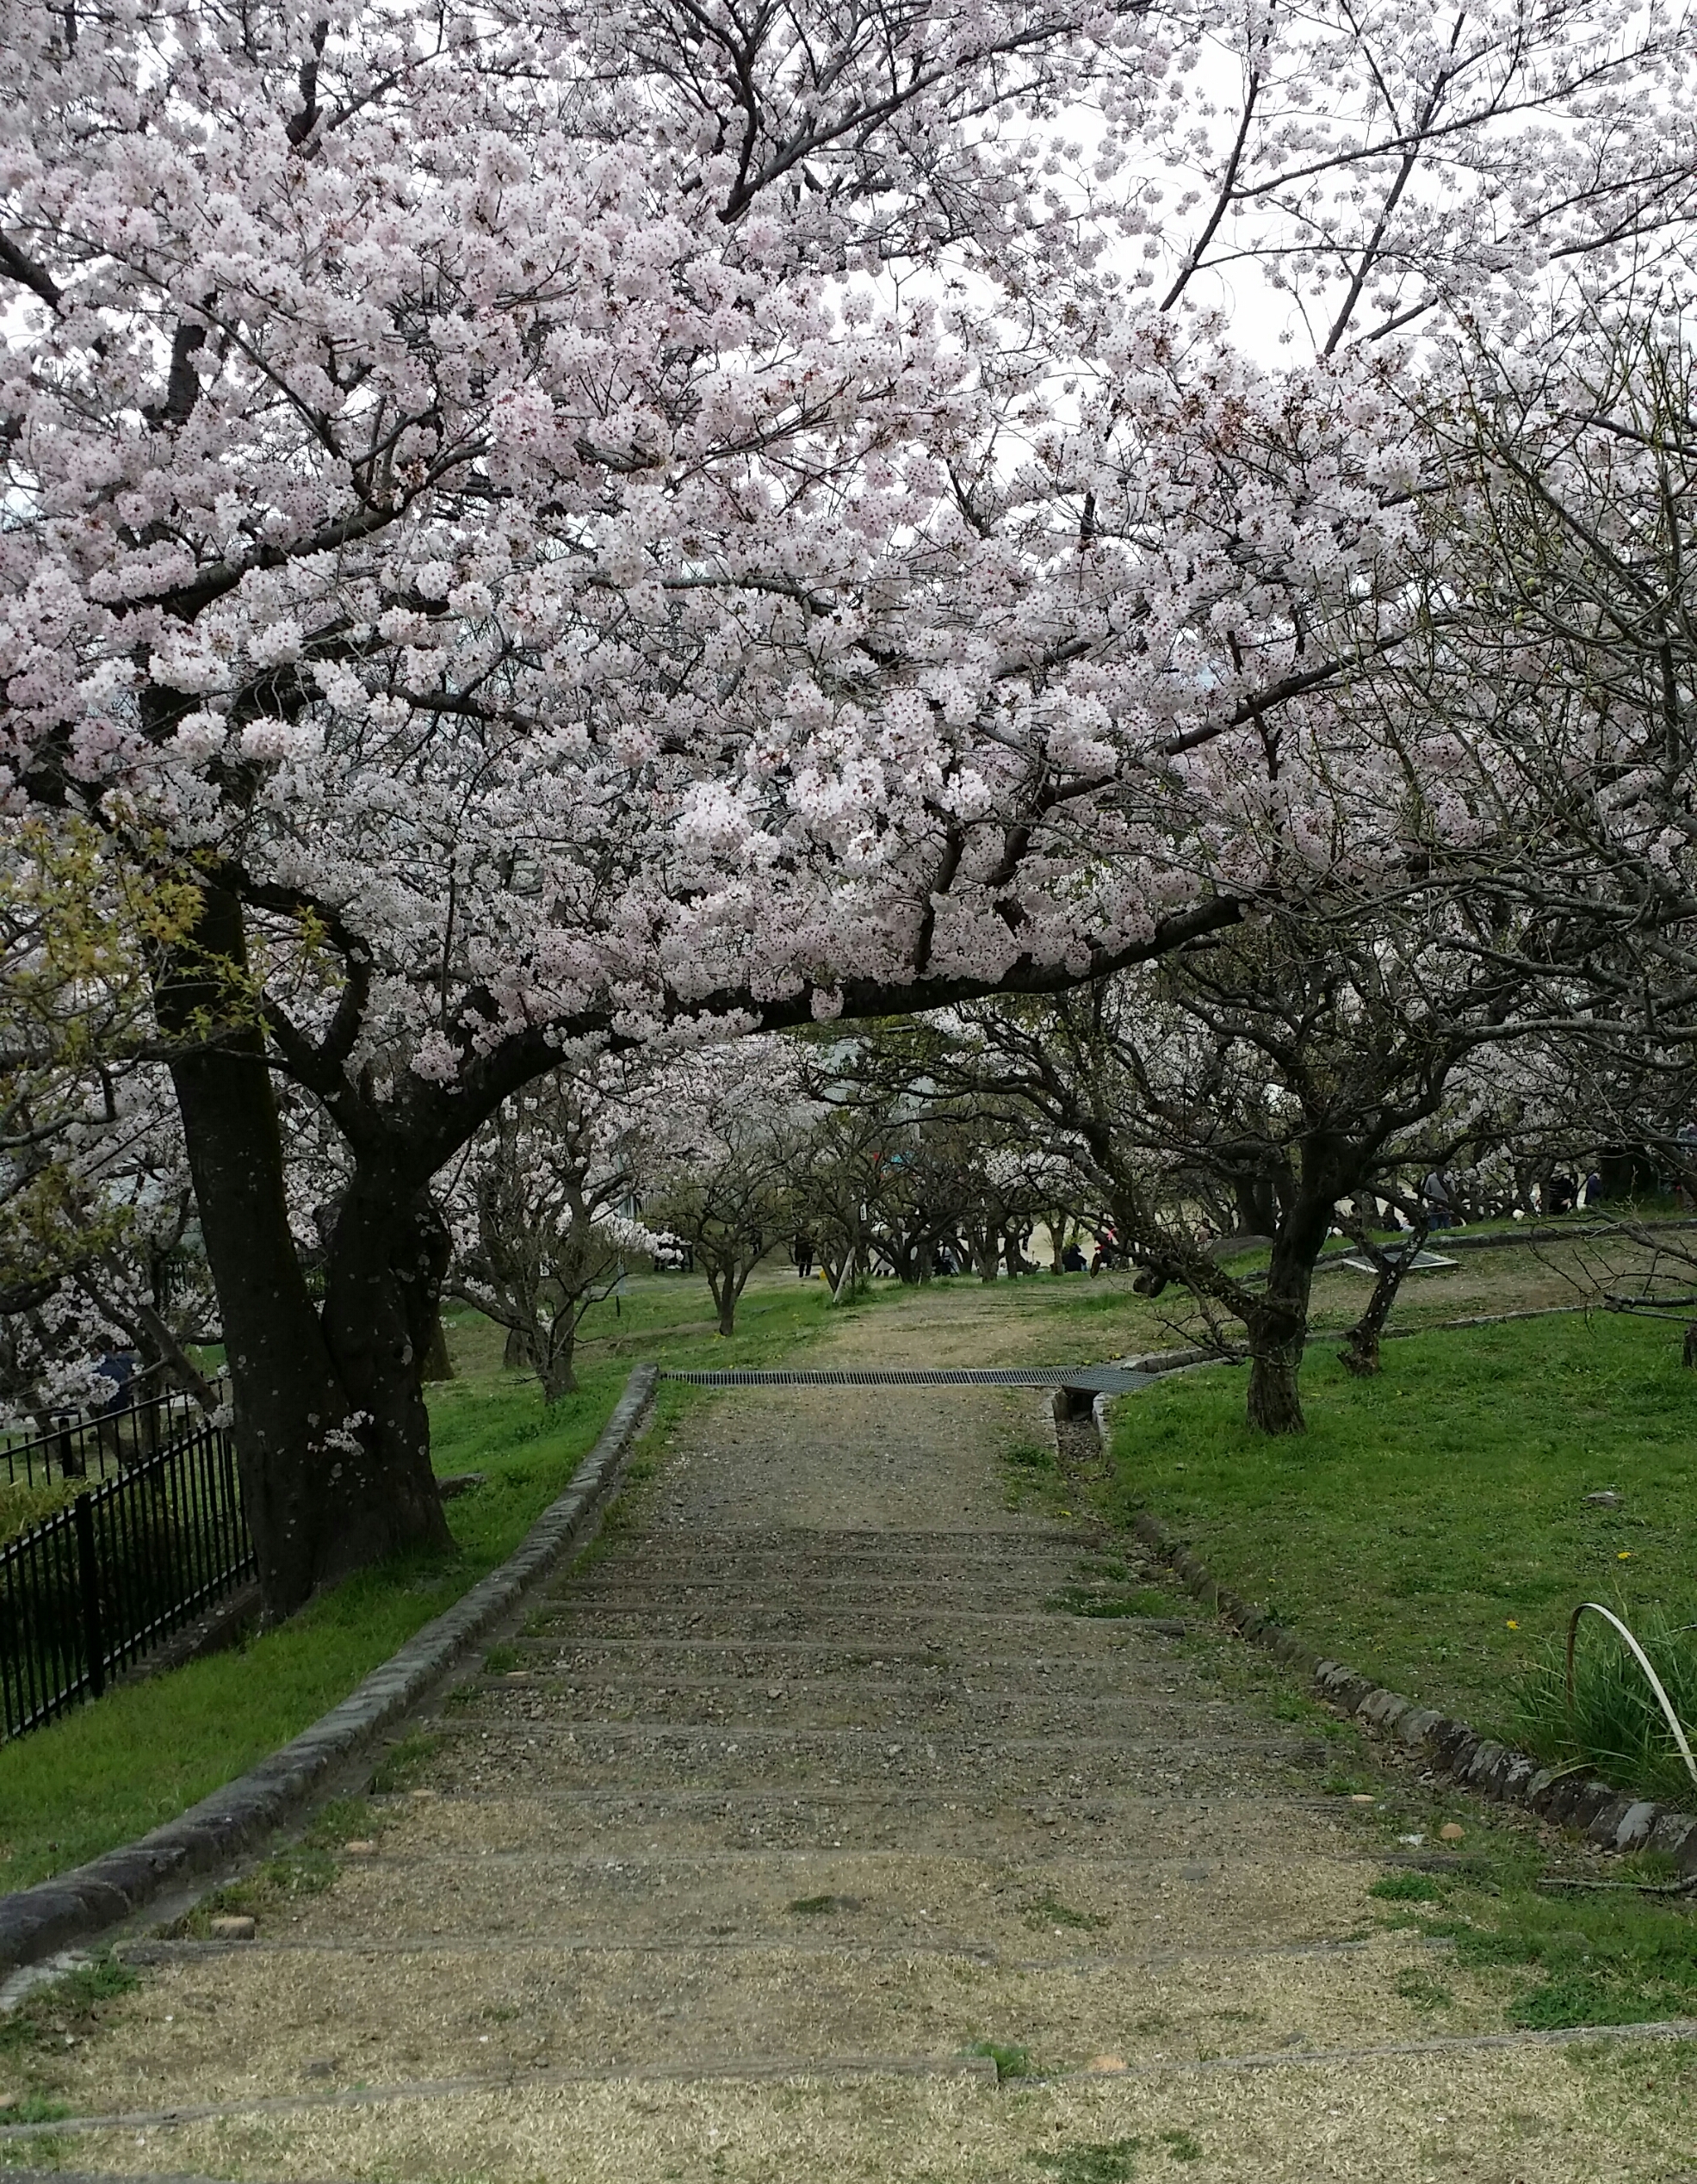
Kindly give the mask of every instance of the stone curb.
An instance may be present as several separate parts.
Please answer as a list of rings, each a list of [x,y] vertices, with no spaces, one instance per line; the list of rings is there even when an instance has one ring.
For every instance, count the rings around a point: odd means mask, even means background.
[[[1242,1637],[1261,1645],[1311,1679],[1320,1697],[1337,1711],[1428,1762],[1433,1769],[1477,1795],[1527,1807],[1545,1821],[1580,1831],[1601,1849],[1621,1852],[1648,1849],[1667,1853],[1682,1875],[1697,1875],[1697,1816],[1623,1794],[1613,1786],[1575,1772],[1545,1768],[1536,1759],[1478,1735],[1469,1725],[1373,1683],[1342,1663],[1322,1658],[1297,1636],[1217,1583],[1205,1566],[1146,1511],[1133,1520],[1136,1537]]]
[[[604,1430],[565,1492],[540,1518],[514,1554],[365,1678],[351,1695],[258,1765],[146,1836],[62,1874],[0,1899],[0,1977],[40,1960],[121,1922],[163,1890],[229,1861],[278,1827],[312,1798],[332,1768],[347,1760],[418,1702],[429,1687],[554,1568],[579,1538],[609,1494],[637,1423],[658,1382],[657,1365],[635,1365]]]

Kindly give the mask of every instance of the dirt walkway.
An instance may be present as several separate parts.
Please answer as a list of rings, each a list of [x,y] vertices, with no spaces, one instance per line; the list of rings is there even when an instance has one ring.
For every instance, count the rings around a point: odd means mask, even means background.
[[[142,1983],[65,2068],[77,2112],[127,2120],[59,2135],[56,2158],[76,2172],[265,2178],[773,2184],[1108,2184],[1135,2178],[1667,2184],[1688,2172],[1684,2126],[1653,2097],[1654,2049],[1589,2050],[1503,2031],[1504,1983],[1459,1971],[1368,1893],[1392,1853],[1374,1817],[1324,1787],[1336,1753],[1312,1708],[1246,1692],[1217,1634],[1161,1629],[1186,1603],[1135,1602],[1155,1616],[1067,1612],[1125,1597],[1150,1575],[1106,1553],[1054,1491],[1031,1499],[1041,1399],[976,1390],[748,1391],[695,1405],[605,1544],[428,1723],[408,1780],[375,1799],[324,1890],[264,1899],[256,1941],[179,1940],[147,1950]],[[942,1306],[921,1296],[845,1326],[828,1347],[839,1361],[986,1361],[985,1307],[956,1294]]]

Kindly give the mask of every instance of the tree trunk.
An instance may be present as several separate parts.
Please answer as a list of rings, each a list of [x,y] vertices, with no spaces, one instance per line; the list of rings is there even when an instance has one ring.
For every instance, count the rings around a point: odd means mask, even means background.
[[[207,886],[195,934],[159,968],[156,1003],[162,1030],[185,1045],[171,1066],[211,1273],[218,1292],[228,1358],[245,1514],[255,1544],[266,1617],[276,1621],[350,1573],[406,1549],[452,1546],[429,1464],[429,1433],[417,1368],[437,1299],[419,1215],[387,1178],[356,1178],[336,1224],[322,1320],[307,1290],[288,1219],[282,1150],[271,1080],[258,1028],[232,1021],[232,995],[245,989],[245,950],[240,905],[225,891]]]
[[[421,1379],[427,1383],[444,1383],[455,1379],[455,1371],[439,1309],[435,1315],[425,1352],[421,1365]]]
[[[734,1335],[735,1311],[743,1283],[738,1279],[735,1265],[732,1264],[717,1271],[709,1267],[706,1271],[710,1293],[715,1308],[718,1333],[723,1339]]]
[[[520,1326],[510,1325],[507,1329],[503,1356],[503,1366],[507,1369],[522,1370],[530,1369],[532,1363],[532,1347],[527,1331]]]
[[[1424,1247],[1428,1229],[1423,1218],[1416,1225],[1407,1245],[1387,1253],[1367,1239],[1365,1228],[1359,1228],[1354,1240],[1371,1258],[1377,1271],[1374,1288],[1366,1308],[1346,1337],[1346,1346],[1336,1354],[1347,1370],[1358,1378],[1373,1377],[1381,1370],[1380,1349],[1381,1336],[1403,1278],[1415,1256]]]
[[[1270,1343],[1252,1349],[1247,1407],[1248,1421],[1254,1429],[1272,1435],[1304,1432],[1305,1419],[1300,1401],[1299,1376],[1303,1344],[1300,1337],[1294,1342]]]
[[[408,1550],[453,1548],[430,1465],[429,1419],[420,1372],[452,1250],[446,1225],[429,1196],[387,1171],[357,1167],[339,1215],[328,1261],[323,1325],[338,1374],[356,1411],[366,1415],[362,1438],[369,1454],[362,1520],[373,1550],[362,1553],[353,1568]]]
[[[1271,1179],[1258,1176],[1237,1180],[1233,1185],[1240,1234],[1273,1236],[1276,1232],[1279,1216],[1276,1194]]]
[[[1299,1373],[1304,1348],[1314,1265],[1328,1233],[1336,1192],[1309,1186],[1286,1210],[1275,1234],[1265,1291],[1246,1321],[1252,1358],[1247,1401],[1248,1421],[1253,1428],[1273,1435],[1305,1432],[1299,1389]]]
[[[549,1407],[578,1390],[579,1385],[574,1371],[575,1324],[573,1321],[562,1333],[552,1335],[540,1370],[544,1401]]]

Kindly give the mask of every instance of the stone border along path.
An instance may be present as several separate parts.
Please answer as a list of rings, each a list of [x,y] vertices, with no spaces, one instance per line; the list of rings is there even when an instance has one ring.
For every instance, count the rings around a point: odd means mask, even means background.
[[[0,2128],[0,2152],[24,2158],[57,2138],[53,2159],[95,2176],[467,2179],[489,2184],[1022,2184],[1155,2181],[1181,2160],[1202,2184],[1311,2184],[1311,2180],[1669,2184],[1689,2170],[1688,2130],[1671,2105],[1697,2024],[1542,2032],[1504,2029],[1513,1973],[1476,1970],[1383,1913],[1369,1891],[1389,1866],[1450,1862],[1394,1847],[1410,1806],[1404,1784],[1365,1814],[1322,1789],[1328,1740],[1242,1689],[1236,1638],[1217,1626],[1056,1611],[1153,1574],[1135,1544],[1013,1505],[1038,1406],[983,1389],[935,1396],[762,1389],[691,1408],[595,1550],[525,1603],[529,1621],[435,1707],[411,1788],[375,1796],[328,1890],[258,1896],[256,1940],[157,1940],[125,1947],[147,1974],[40,2082],[77,2112],[61,2122]],[[924,1327],[924,1311],[889,1307],[876,1339]],[[874,1338],[848,1324],[830,1339],[838,1355]]]
[[[657,1382],[657,1367],[645,1363],[635,1367],[602,1434],[563,1494],[542,1514],[516,1552],[364,1679],[349,1697],[255,1767],[146,1835],[58,1876],[0,1899],[0,1977],[105,1934],[153,1901],[231,1863],[322,1796],[331,1773],[362,1753],[387,1725],[413,1709],[466,1653],[583,1542],[598,1520]]]
[[[1527,1808],[1547,1822],[1583,1833],[1593,1846],[1611,1852],[1652,1851],[1669,1856],[1681,1876],[1697,1877],[1697,1815],[1633,1796],[1572,1769],[1549,1768],[1536,1759],[1477,1735],[1468,1723],[1415,1702],[1316,1652],[1218,1582],[1203,1562],[1153,1514],[1143,1511],[1134,1519],[1134,1533],[1186,1587],[1245,1640],[1263,1646],[1312,1680],[1319,1697],[1337,1712],[1428,1766],[1432,1777],[1441,1776],[1484,1797]],[[1108,1446],[1107,1403],[1119,1397],[1098,1397],[1092,1411],[1103,1450]],[[1221,1361],[1179,1352],[1167,1370],[1192,1370]],[[1156,1377],[1165,1377],[1152,1357],[1127,1360],[1128,1367]]]

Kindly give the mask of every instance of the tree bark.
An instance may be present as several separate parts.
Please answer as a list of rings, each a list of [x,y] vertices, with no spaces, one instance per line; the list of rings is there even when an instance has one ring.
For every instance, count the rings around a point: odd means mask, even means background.
[[[421,1377],[427,1384],[451,1381],[455,1376],[443,1324],[439,1309],[435,1315],[426,1349],[421,1363]]]
[[[1304,1432],[1306,1423],[1300,1400],[1299,1374],[1303,1349],[1301,1336],[1293,1340],[1267,1341],[1252,1347],[1247,1405],[1248,1423],[1256,1430],[1270,1435]]]
[[[1335,1191],[1309,1185],[1283,1216],[1274,1237],[1266,1289],[1247,1320],[1251,1362],[1247,1401],[1248,1422],[1254,1429],[1270,1434],[1299,1433],[1306,1430],[1299,1389],[1299,1375],[1305,1342],[1314,1266],[1328,1232]]]
[[[323,1317],[309,1296],[289,1225],[277,1112],[261,1031],[236,1015],[232,999],[245,988],[245,948],[240,904],[224,890],[207,886],[195,934],[159,968],[156,1005],[162,1030],[183,1045],[171,1066],[210,1268],[219,1295],[232,1384],[238,1463],[267,1618],[280,1619],[350,1572],[406,1549],[452,1546],[429,1463],[429,1429],[418,1381],[418,1358],[437,1301],[430,1274],[439,1260],[412,1193],[400,1196],[395,1178],[356,1175],[335,1225]]]
[[[561,1333],[550,1339],[540,1370],[545,1404],[551,1406],[578,1390],[579,1385],[574,1369],[575,1320]]]
[[[1341,1363],[1354,1377],[1375,1377],[1381,1369],[1380,1346],[1382,1333],[1398,1294],[1403,1278],[1427,1240],[1428,1229],[1423,1221],[1417,1224],[1407,1242],[1388,1252],[1368,1238],[1365,1227],[1359,1224],[1353,1239],[1372,1260],[1377,1271],[1374,1289],[1361,1315],[1347,1333],[1345,1347],[1337,1353]]]
[[[734,1335],[736,1308],[753,1263],[747,1267],[741,1267],[734,1257],[716,1268],[708,1263],[703,1267],[716,1313],[717,1331],[721,1337],[728,1338]]]
[[[1276,1193],[1271,1179],[1263,1176],[1236,1180],[1232,1186],[1236,1209],[1240,1233],[1246,1234],[1272,1235],[1276,1232],[1279,1214]]]

